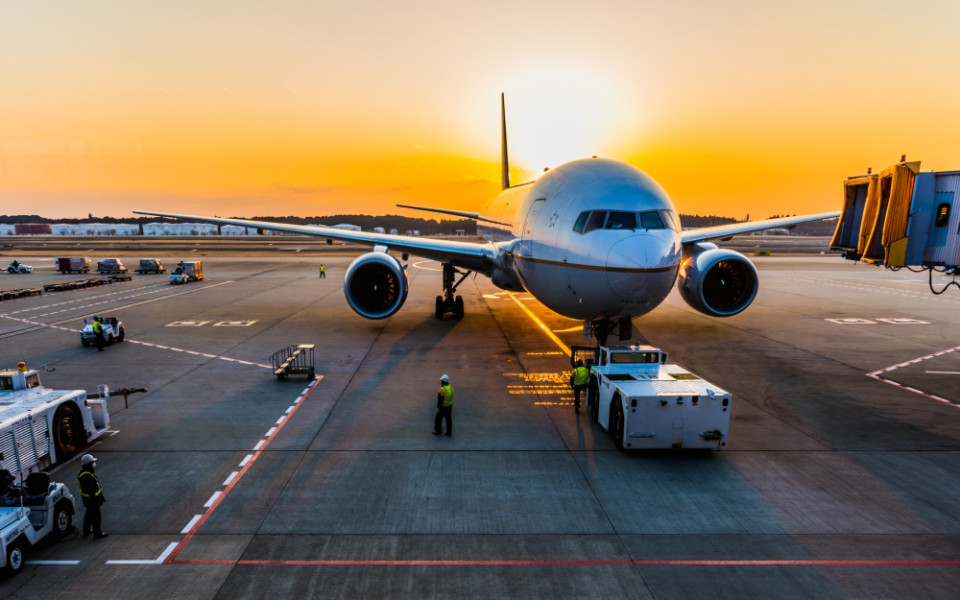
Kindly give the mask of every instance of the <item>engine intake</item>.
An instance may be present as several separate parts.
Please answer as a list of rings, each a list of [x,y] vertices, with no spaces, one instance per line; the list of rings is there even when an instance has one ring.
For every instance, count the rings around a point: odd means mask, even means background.
[[[380,319],[392,316],[403,304],[408,294],[408,281],[404,268],[396,258],[384,252],[370,252],[359,257],[352,262],[346,273],[344,289],[346,299],[351,308],[360,315],[369,319]]]
[[[735,251],[720,249],[711,243],[700,243],[695,246],[696,253],[689,257],[681,266],[678,284],[681,295],[690,306],[707,315],[721,317],[737,315],[753,302],[758,288],[758,276],[754,265],[743,255]]]

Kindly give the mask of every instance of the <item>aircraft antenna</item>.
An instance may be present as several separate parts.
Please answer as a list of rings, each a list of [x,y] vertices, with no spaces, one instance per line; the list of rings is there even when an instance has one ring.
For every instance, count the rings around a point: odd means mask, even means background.
[[[501,93],[501,131],[502,153],[502,189],[506,189],[510,187],[510,178],[508,157],[507,140],[504,93]]]

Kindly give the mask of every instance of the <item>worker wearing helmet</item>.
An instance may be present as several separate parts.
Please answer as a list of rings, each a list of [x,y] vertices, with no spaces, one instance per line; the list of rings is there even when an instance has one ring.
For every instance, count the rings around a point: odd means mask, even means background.
[[[103,351],[104,341],[103,326],[99,316],[94,316],[92,328],[95,335],[97,343],[98,351]]]
[[[92,534],[95,540],[109,536],[101,530],[101,516],[100,507],[105,501],[100,482],[94,473],[96,460],[91,454],[84,454],[81,459],[81,468],[78,474],[80,493],[85,509],[83,524],[83,537]]]
[[[433,434],[438,436],[442,434],[442,421],[446,420],[446,436],[452,436],[452,412],[454,392],[449,383],[450,379],[448,375],[445,374],[440,377],[441,386],[438,393],[437,402],[437,406]]]
[[[585,392],[587,386],[589,374],[589,370],[584,366],[583,361],[578,359],[575,367],[570,376],[570,385],[572,386],[574,394],[574,401],[575,411],[579,414],[580,404],[580,397],[582,392]]]

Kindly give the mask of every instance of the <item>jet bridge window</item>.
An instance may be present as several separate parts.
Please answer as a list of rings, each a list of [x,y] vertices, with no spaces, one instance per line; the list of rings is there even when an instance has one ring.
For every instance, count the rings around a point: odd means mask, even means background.
[[[605,229],[613,229],[617,230],[622,229],[630,229],[632,230],[637,228],[637,214],[632,212],[610,211],[605,225]]]
[[[648,211],[640,213],[640,218],[641,228],[648,229],[665,229],[666,227],[658,211]]]

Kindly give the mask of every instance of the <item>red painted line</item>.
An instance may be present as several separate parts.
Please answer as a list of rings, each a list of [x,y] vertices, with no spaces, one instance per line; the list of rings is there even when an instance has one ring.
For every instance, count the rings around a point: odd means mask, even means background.
[[[912,566],[960,566],[960,560],[946,561],[901,560],[168,560],[167,563],[201,565],[285,566]]]
[[[243,477],[282,429],[292,419],[286,419],[266,441],[251,457],[239,472],[193,526],[165,560],[162,564],[171,564],[177,562],[176,558],[186,545],[190,542],[197,531],[207,520],[213,512],[242,479]],[[311,394],[324,376],[318,375],[304,396]],[[296,409],[290,413],[291,418]]]

